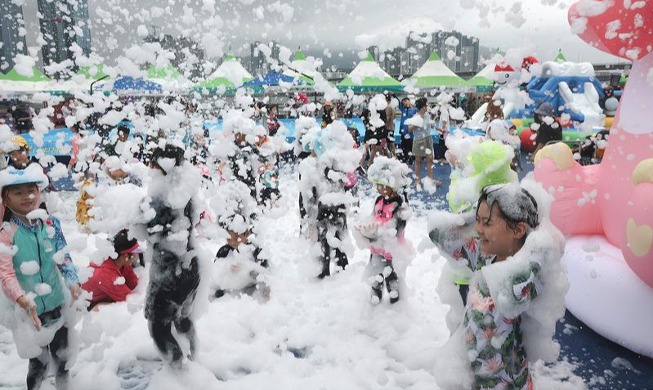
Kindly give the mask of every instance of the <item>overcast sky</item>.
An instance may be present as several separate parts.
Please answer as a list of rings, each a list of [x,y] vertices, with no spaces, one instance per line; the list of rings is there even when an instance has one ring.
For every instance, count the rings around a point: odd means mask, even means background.
[[[352,54],[374,44],[384,49],[402,46],[409,31],[430,32],[441,30],[456,30],[479,38],[481,45],[504,50],[516,47],[528,47],[542,60],[552,60],[560,47],[570,61],[590,61],[595,63],[618,62],[618,58],[603,53],[587,45],[572,33],[567,21],[567,10],[572,1],[544,0],[328,0],[278,0],[272,1],[250,0],[172,0],[166,1],[132,0],[91,0],[92,45],[107,62],[124,53],[124,49],[141,42],[142,36],[152,31],[151,25],[161,26],[161,31],[175,35],[186,35],[201,43],[208,56],[219,56],[230,47],[241,57],[249,53],[248,43],[257,40],[264,42],[275,40],[293,50],[299,45],[308,53],[321,56],[325,64],[329,65],[342,56],[353,62]],[[27,21],[35,24],[35,0],[27,0],[25,11]],[[36,45],[33,35],[27,45]]]

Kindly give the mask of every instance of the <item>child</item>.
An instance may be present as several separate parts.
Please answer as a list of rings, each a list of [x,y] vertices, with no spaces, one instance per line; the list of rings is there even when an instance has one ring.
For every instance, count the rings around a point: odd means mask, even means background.
[[[550,343],[557,321],[564,313],[564,295],[568,286],[559,262],[565,243],[559,232],[549,225],[541,228],[537,200],[518,183],[487,186],[482,191],[475,211],[462,215],[453,216],[444,212],[435,212],[429,220],[430,238],[453,263],[455,271],[443,270],[443,277],[454,274],[471,279],[462,318],[454,319],[453,325],[462,320],[462,324],[451,340],[465,346],[467,353],[462,353],[471,371],[471,382],[462,387],[478,389],[533,389],[527,361],[541,358],[548,360],[557,355],[560,346],[549,348],[542,341],[542,337]],[[471,227],[474,219],[477,236],[473,236]],[[445,389],[453,386],[440,383]],[[439,284],[447,284],[447,280],[441,280]],[[458,309],[452,306],[454,313]]]
[[[216,255],[214,271],[215,297],[219,298],[226,293],[239,294],[245,294],[259,298],[264,301],[269,300],[270,289],[262,280],[262,275],[269,266],[268,260],[262,251],[251,238],[257,211],[256,202],[249,196],[248,189],[242,182],[230,182],[220,188],[220,193],[212,199],[212,204],[215,208],[218,215],[218,223],[228,234],[227,243],[219,249]]]
[[[84,232],[89,232],[88,223],[91,219],[89,212],[92,207],[91,201],[94,197],[89,193],[89,189],[93,187],[94,183],[94,176],[88,169],[84,172],[83,181],[77,184],[79,187],[80,197],[76,204],[76,220]]]
[[[114,257],[109,257],[99,265],[91,263],[90,266],[93,270],[93,274],[81,287],[92,294],[88,310],[97,310],[98,306],[116,302],[120,302],[125,301],[127,297],[137,285],[138,281],[138,276],[134,273],[133,266],[134,262],[138,260],[141,252],[137,240],[133,238],[128,239],[128,229],[124,229],[115,235],[112,241],[115,253]]]
[[[411,209],[397,191],[410,184],[410,168],[397,160],[379,156],[368,170],[368,179],[377,186],[379,194],[374,204],[374,214],[368,219],[358,224],[354,227],[363,237],[363,242],[370,248],[371,254],[366,273],[372,288],[371,304],[379,304],[383,296],[383,283],[387,289],[391,304],[396,303],[400,298],[399,278],[395,268],[394,260],[398,257],[405,257],[400,249],[405,246],[404,233],[407,221],[412,215]],[[405,264],[401,264],[404,269]]]
[[[348,254],[349,234],[347,228],[347,207],[355,202],[355,198],[346,191],[346,187],[351,181],[351,176],[347,175],[355,170],[360,159],[360,152],[354,148],[355,143],[345,125],[341,121],[337,121],[324,128],[312,144],[317,158],[315,176],[319,177],[318,181],[312,190],[317,202],[317,240],[320,246],[321,252],[320,258],[321,270],[317,277],[321,279],[331,275],[331,258],[336,257],[336,265],[344,270],[348,264]]]
[[[521,140],[518,135],[517,128],[516,124],[512,121],[508,120],[507,122],[509,131],[510,139],[510,146],[512,146],[514,151],[514,157],[511,164],[511,168],[516,172],[522,171],[523,169],[521,162]]]
[[[9,145],[6,151],[9,155],[9,165],[19,169],[23,169],[32,163],[31,159],[29,155],[30,149],[29,145],[25,139],[21,136],[14,136]]]
[[[13,303],[25,310],[37,332],[22,328],[25,324],[18,321],[11,331],[24,337],[14,337],[20,356],[30,358],[27,379],[27,389],[39,389],[47,371],[51,357],[56,366],[56,389],[67,389],[68,377],[67,359],[70,355],[69,344],[69,326],[63,318],[69,305],[68,288],[74,301],[81,292],[77,275],[69,255],[64,253],[60,262],[56,260],[66,245],[59,221],[52,216],[42,217],[46,212],[39,209],[40,192],[49,184],[39,165],[33,164],[21,169],[10,167],[0,173],[2,201],[6,207],[0,232],[0,241],[5,248],[16,248],[14,253],[4,249],[0,255],[0,277],[4,294]]]
[[[148,190],[155,216],[148,224],[148,231],[153,248],[149,282],[144,313],[148,323],[148,327],[155,344],[165,359],[173,369],[182,369],[184,354],[172,331],[173,323],[178,335],[184,335],[190,343],[189,359],[193,360],[196,352],[196,335],[192,316],[196,294],[200,281],[199,264],[194,248],[194,228],[200,216],[195,211],[195,198],[201,182],[200,173],[188,162],[184,160],[184,151],[179,147],[167,143],[164,148],[159,147],[153,151],[151,165],[153,177]]]

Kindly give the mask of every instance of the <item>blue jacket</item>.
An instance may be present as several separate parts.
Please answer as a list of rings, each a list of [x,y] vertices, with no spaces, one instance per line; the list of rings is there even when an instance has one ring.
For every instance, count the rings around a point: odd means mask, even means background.
[[[401,112],[400,127],[400,131],[401,139],[405,139],[404,138],[407,134],[409,139],[413,139],[413,133],[408,131],[409,126],[405,124],[405,121],[410,118],[416,114],[418,110],[415,108],[408,108],[401,104],[400,103],[399,108]]]

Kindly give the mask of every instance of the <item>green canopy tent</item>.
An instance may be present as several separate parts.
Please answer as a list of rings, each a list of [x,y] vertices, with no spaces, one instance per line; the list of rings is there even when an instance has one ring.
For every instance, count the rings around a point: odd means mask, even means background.
[[[368,52],[368,56],[361,61],[352,71],[347,77],[338,84],[338,90],[343,91],[351,89],[356,93],[371,93],[389,91],[402,91],[404,87],[401,83],[393,78],[383,70]]]
[[[14,66],[8,73],[0,75],[0,91],[15,93],[16,92],[28,92],[32,93],[36,92],[45,91],[48,87],[50,80],[38,67],[34,66],[32,69],[31,75],[25,75],[18,72]]]
[[[468,86],[466,82],[447,67],[440,58],[437,52],[433,52],[425,63],[411,77],[403,83],[409,85],[419,88],[425,89],[443,87],[452,87],[463,88]]]
[[[554,59],[555,62],[567,62],[567,59],[565,55],[563,54],[561,48],[560,50],[559,48],[558,53]]]
[[[187,79],[171,64],[167,63],[164,67],[158,67],[154,65],[150,66],[147,72],[147,79],[162,86],[164,90],[171,91],[177,91],[191,88],[191,82]]]
[[[232,53],[228,53],[225,57],[221,65],[205,80],[197,84],[193,89],[197,91],[202,92],[225,94],[233,94],[237,88],[246,82],[254,79],[252,75],[242,66]]]
[[[494,56],[487,62],[485,67],[470,79],[466,81],[468,86],[476,88],[476,92],[481,93],[488,92],[492,90],[494,86],[494,78],[493,80],[496,65],[500,60],[501,55],[500,55],[498,47]]]
[[[103,64],[93,64],[81,68],[67,80],[54,84],[49,87],[48,92],[55,94],[60,93],[70,93],[77,90],[84,91],[89,91],[92,85],[99,80],[105,80],[110,77],[108,68],[105,68]]]
[[[313,85],[315,76],[317,72],[314,67],[307,59],[303,52],[299,48],[294,54],[292,59],[289,65],[289,69],[284,70],[283,74],[292,77],[296,78],[300,80],[306,85]]]

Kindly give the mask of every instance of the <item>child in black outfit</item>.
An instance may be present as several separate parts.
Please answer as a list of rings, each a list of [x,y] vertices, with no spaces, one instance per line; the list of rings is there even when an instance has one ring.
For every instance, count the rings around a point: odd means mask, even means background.
[[[152,259],[149,282],[144,313],[148,323],[148,328],[156,346],[173,369],[182,369],[184,354],[181,347],[172,333],[172,325],[174,324],[177,334],[185,336],[189,340],[190,348],[189,359],[193,360],[196,352],[196,336],[194,324],[191,316],[200,279],[198,260],[194,250],[194,227],[199,218],[195,214],[193,199],[201,181],[199,171],[184,159],[184,152],[181,148],[169,144],[162,148],[158,148],[153,152],[151,165],[154,176],[149,188],[149,192],[152,199],[151,206],[156,215],[148,224],[149,241],[153,244]],[[194,179],[198,186],[192,186]]]
[[[234,181],[228,183],[220,188],[220,192],[212,201],[218,215],[218,223],[228,234],[227,243],[218,250],[214,263],[213,285],[215,298],[219,298],[227,293],[234,294],[245,294],[259,298],[263,301],[269,300],[270,289],[262,279],[266,269],[269,268],[269,262],[264,252],[251,238],[256,218],[257,204],[248,194],[248,188],[242,183]]]

